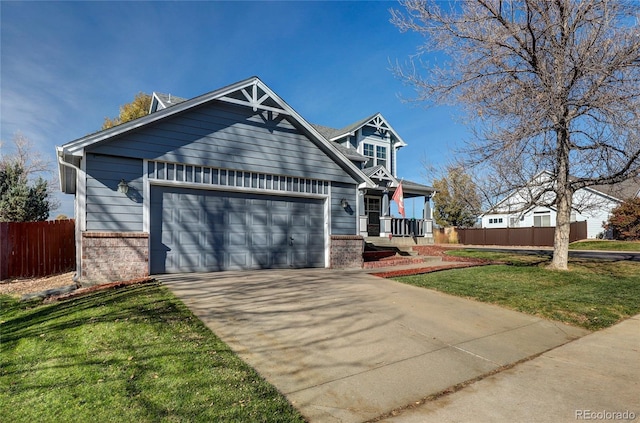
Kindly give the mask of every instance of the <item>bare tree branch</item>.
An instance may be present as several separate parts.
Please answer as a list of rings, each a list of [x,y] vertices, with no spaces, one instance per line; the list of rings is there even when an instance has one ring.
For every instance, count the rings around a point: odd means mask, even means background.
[[[417,91],[415,99],[428,105],[452,104],[464,107],[475,132],[475,141],[468,143],[463,151],[467,168],[475,167],[491,185],[480,187],[487,199],[498,199],[500,194],[524,188],[529,205],[547,204],[557,209],[556,238],[553,267],[566,269],[568,254],[568,233],[573,197],[577,190],[591,186],[618,183],[640,174],[640,28],[637,24],[640,13],[640,3],[621,0],[521,0],[491,0],[443,1],[403,0],[404,11],[391,10],[391,21],[402,31],[415,31],[425,36],[425,43],[418,48],[421,55],[404,66],[395,63],[394,74]],[[532,179],[543,171],[549,171],[554,184],[537,189],[530,188]],[[432,53],[438,63],[415,62],[424,58],[424,53]]]

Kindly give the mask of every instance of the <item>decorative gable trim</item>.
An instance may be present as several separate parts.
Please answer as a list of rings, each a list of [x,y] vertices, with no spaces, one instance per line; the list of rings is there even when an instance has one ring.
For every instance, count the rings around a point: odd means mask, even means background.
[[[259,80],[257,78],[250,87],[241,88],[236,91],[224,96],[220,97],[221,100],[234,104],[250,107],[255,113],[258,109],[291,115],[285,108],[281,107],[280,102],[271,95],[263,84],[258,84]]]
[[[393,145],[397,148],[402,147],[407,145],[399,135],[380,113],[377,113],[369,117],[356,123],[339,130],[329,139],[332,141],[336,141],[348,135],[353,135],[360,129],[365,126],[372,126],[378,133],[387,132],[393,135],[397,142]]]
[[[379,165],[369,169],[366,173],[370,179],[381,181],[386,181],[390,182],[390,187],[396,187],[399,185],[399,181],[392,175],[389,172],[385,167]]]

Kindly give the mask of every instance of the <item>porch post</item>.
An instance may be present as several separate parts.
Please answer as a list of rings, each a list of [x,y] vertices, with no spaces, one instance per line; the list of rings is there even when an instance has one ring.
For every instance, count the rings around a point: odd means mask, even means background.
[[[428,220],[432,218],[431,211],[430,201],[430,197],[429,196],[425,196],[425,199],[423,213],[423,218],[424,220]]]
[[[358,227],[359,235],[363,237],[368,237],[368,217],[366,211],[364,197],[364,191],[360,190],[358,192],[358,208],[359,212],[358,221]]]
[[[383,193],[382,204],[382,211],[380,219],[380,237],[387,237],[392,235],[391,220],[390,212],[389,195],[388,189],[385,189]]]
[[[388,189],[385,189],[383,193],[382,206],[382,216],[386,217],[390,215],[390,211],[389,194]]]
[[[430,196],[425,196],[425,200],[423,213],[424,225],[425,223],[424,232],[424,237],[433,237],[433,228],[432,213],[430,203]]]

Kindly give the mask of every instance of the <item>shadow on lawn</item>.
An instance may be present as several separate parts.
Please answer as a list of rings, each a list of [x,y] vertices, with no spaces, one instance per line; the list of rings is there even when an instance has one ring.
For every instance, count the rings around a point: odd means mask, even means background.
[[[262,414],[283,414],[288,417],[282,421],[302,421],[298,413],[259,375],[237,357],[226,344],[213,334],[179,301],[157,283],[152,283],[98,292],[57,303],[36,306],[2,300],[1,350],[0,378],[9,378],[7,403],[13,412],[8,417],[55,415],[62,421],[82,420],[91,417],[98,420],[128,419],[135,415],[147,417],[143,420],[175,419],[183,421],[255,421]],[[29,345],[18,345],[22,340],[36,341],[36,348],[45,351],[40,357]],[[38,398],[33,409],[20,411],[18,404]],[[77,408],[73,417],[69,416],[69,404]],[[252,403],[242,404],[246,398],[252,398]],[[48,396],[49,392],[56,392],[55,398]]]
[[[174,302],[168,299],[158,302],[156,296],[151,296],[150,289],[155,292],[159,287],[158,283],[130,287],[126,289],[114,289],[95,293],[62,302],[42,305],[39,301],[35,307],[33,303],[18,303],[12,307],[22,310],[19,317],[11,318],[3,322],[2,338],[3,343],[10,343],[26,337],[40,336],[44,333],[58,331],[70,328],[74,328],[88,323],[109,322],[130,318],[144,312],[144,317],[150,321],[165,322],[178,319],[183,315],[185,309],[179,309]],[[133,303],[125,308],[125,303]]]

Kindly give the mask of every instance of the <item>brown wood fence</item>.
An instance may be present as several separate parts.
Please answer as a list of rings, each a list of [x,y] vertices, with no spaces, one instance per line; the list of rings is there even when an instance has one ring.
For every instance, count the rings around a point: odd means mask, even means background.
[[[0,280],[12,278],[29,277],[39,277],[75,270],[75,221],[71,219],[39,222],[0,222]]]
[[[554,242],[554,235],[555,227],[528,227],[524,228],[490,228],[492,229],[481,228],[457,229],[458,238],[459,244],[474,245],[490,245],[513,246],[553,246]],[[587,221],[571,223],[570,234],[570,242],[574,242],[583,239],[587,238]]]

